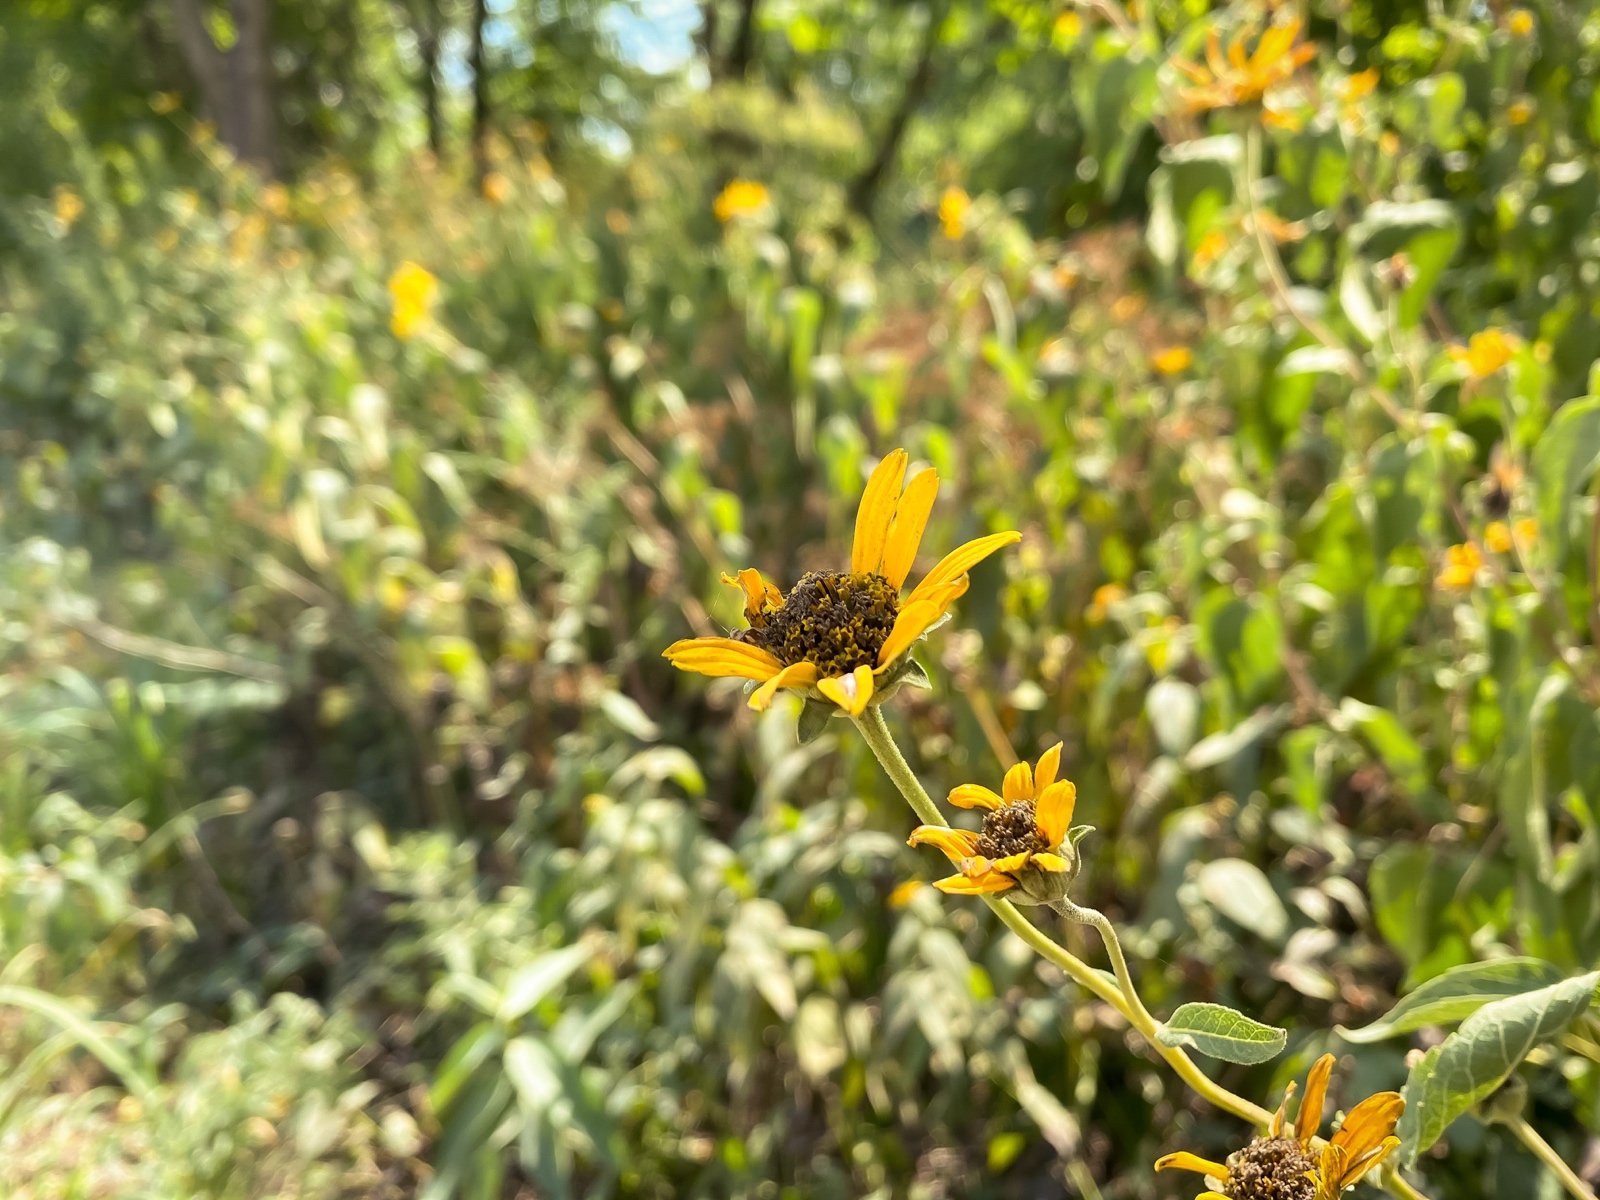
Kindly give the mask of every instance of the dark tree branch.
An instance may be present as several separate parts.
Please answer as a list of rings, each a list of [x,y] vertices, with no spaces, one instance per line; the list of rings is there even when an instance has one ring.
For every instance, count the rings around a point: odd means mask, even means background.
[[[900,102],[887,127],[874,159],[855,182],[850,191],[850,201],[853,209],[864,216],[869,216],[882,183],[896,160],[910,119],[925,99],[933,81],[933,61],[944,16],[943,9],[930,11],[916,67],[905,89]]]
[[[422,67],[420,82],[429,147],[437,161],[443,158],[443,135],[438,79],[440,24],[437,0],[423,0],[419,48]]]
[[[471,149],[476,179],[480,188],[488,172],[487,149],[487,132],[490,113],[485,56],[484,35],[488,15],[487,0],[474,0],[470,65],[472,77],[473,112],[471,134]]]
[[[718,26],[718,7],[717,0],[706,0],[701,6],[702,25],[696,36],[696,41],[705,58],[709,71],[714,79],[719,73],[719,64],[716,57]]]
[[[758,0],[741,0],[740,20],[728,60],[727,75],[732,78],[742,78],[746,76],[753,62],[755,27]]]

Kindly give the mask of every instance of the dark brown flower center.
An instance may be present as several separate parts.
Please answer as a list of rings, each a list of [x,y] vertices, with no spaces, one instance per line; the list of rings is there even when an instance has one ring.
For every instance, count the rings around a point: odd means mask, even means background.
[[[898,590],[876,573],[811,572],[801,578],[778,609],[765,612],[763,625],[741,632],[741,640],[760,646],[773,654],[786,666],[801,662],[815,663],[824,678],[847,674],[862,665],[877,666],[877,657],[892,628],[899,611]]]
[[[1316,1200],[1317,1183],[1306,1173],[1318,1167],[1318,1159],[1303,1149],[1297,1139],[1290,1137],[1256,1138],[1228,1159],[1229,1176],[1223,1193],[1233,1200]]]
[[[991,859],[999,859],[1026,852],[1039,853],[1049,849],[1047,842],[1038,830],[1035,803],[1030,800],[1016,800],[986,814],[978,839],[977,853]]]

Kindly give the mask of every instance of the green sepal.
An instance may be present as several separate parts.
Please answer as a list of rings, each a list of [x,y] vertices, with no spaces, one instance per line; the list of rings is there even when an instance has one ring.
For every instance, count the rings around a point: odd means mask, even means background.
[[[798,741],[803,745],[813,742],[822,735],[830,718],[840,711],[835,705],[826,701],[807,696],[804,701],[797,725]]]
[[[1072,847],[1075,855],[1079,843],[1086,835],[1094,831],[1096,826],[1085,824],[1071,827],[1067,834],[1066,841]]]

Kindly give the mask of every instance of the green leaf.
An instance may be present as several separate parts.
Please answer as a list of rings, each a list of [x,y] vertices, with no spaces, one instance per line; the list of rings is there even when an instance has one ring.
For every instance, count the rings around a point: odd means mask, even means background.
[[[1200,871],[1198,882],[1201,893],[1210,904],[1231,920],[1270,942],[1280,942],[1288,930],[1288,914],[1264,873],[1258,867],[1240,858],[1223,858],[1206,864]]]
[[[797,734],[800,744],[804,745],[812,742],[822,735],[829,721],[838,710],[833,704],[810,697],[806,697],[797,724]]]
[[[1339,716],[1368,742],[1398,783],[1413,796],[1420,796],[1428,790],[1429,777],[1425,755],[1421,746],[1406,730],[1397,717],[1387,710],[1346,697],[1340,705]]]
[[[523,1110],[531,1116],[545,1113],[563,1091],[560,1064],[548,1046],[542,1041],[533,1037],[523,1036],[511,1040],[506,1046],[503,1061],[506,1075],[514,1087]]]
[[[1179,1007],[1168,1022],[1158,1030],[1157,1039],[1165,1046],[1191,1048],[1199,1052],[1225,1061],[1243,1064],[1257,1064],[1269,1061],[1283,1051],[1287,1038],[1286,1030],[1260,1023],[1228,1007],[1210,1003],[1188,1003]]]
[[[1533,451],[1533,472],[1538,488],[1538,512],[1542,539],[1548,543],[1554,563],[1560,564],[1565,559],[1572,503],[1600,462],[1600,397],[1588,397],[1567,403],[1559,409]]]
[[[153,1083],[135,1063],[132,1058],[108,1038],[93,1024],[53,995],[24,986],[13,985],[0,987],[0,1007],[13,1007],[25,1009],[45,1018],[58,1026],[98,1059],[109,1070],[117,1075],[131,1094],[147,1106],[158,1105]]]
[[[1431,1147],[1454,1120],[1498,1088],[1533,1048],[1557,1035],[1593,1001],[1600,972],[1595,972],[1530,992],[1489,1003],[1469,1016],[1455,1033],[1428,1052],[1412,1070],[1404,1090],[1406,1107],[1398,1129],[1408,1164],[1414,1165],[1419,1155]]]
[[[1562,972],[1552,964],[1535,958],[1518,957],[1459,966],[1434,977],[1404,997],[1380,1020],[1357,1030],[1338,1029],[1341,1038],[1356,1044],[1367,1044],[1432,1025],[1440,1025],[1460,1021],[1488,1003],[1551,986],[1562,981]]]
[[[496,1016],[497,1020],[508,1023],[517,1021],[558,988],[580,967],[590,959],[593,951],[586,945],[579,944],[564,947],[542,955],[513,974],[505,989]]]

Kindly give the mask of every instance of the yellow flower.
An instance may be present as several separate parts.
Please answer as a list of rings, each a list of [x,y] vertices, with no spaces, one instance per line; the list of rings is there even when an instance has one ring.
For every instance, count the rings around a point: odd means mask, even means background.
[[[1016,902],[1026,904],[1048,904],[1063,898],[1077,867],[1076,843],[1091,827],[1071,827],[1077,793],[1073,782],[1056,779],[1063,745],[1059,742],[1040,757],[1036,770],[1024,761],[1010,768],[1004,777],[1001,795],[978,784],[964,784],[950,791],[949,802],[961,808],[979,808],[986,811],[980,832],[932,825],[919,826],[910,836],[908,845],[935,845],[958,867],[958,874],[936,881],[933,886],[949,894],[976,895],[1017,891]]]
[[[1156,1170],[1179,1169],[1201,1173],[1211,1187],[1229,1191],[1206,1190],[1195,1200],[1226,1200],[1239,1196],[1300,1196],[1306,1179],[1314,1186],[1313,1200],[1335,1200],[1380,1164],[1401,1143],[1394,1131],[1405,1105],[1401,1094],[1391,1091],[1374,1094],[1361,1102],[1348,1114],[1337,1133],[1318,1153],[1312,1146],[1323,1114],[1328,1082],[1335,1059],[1330,1053],[1317,1061],[1308,1076],[1305,1096],[1293,1126],[1286,1126],[1285,1109],[1296,1088],[1291,1082],[1265,1136],[1256,1138],[1221,1164],[1184,1151],[1165,1155],[1155,1163]],[[1230,1183],[1243,1184],[1249,1192],[1229,1188]]]
[[[1108,617],[1110,607],[1128,595],[1127,589],[1123,584],[1112,582],[1098,587],[1093,594],[1085,615],[1090,624],[1102,624]]]
[[[1156,370],[1164,375],[1176,375],[1188,369],[1193,364],[1193,354],[1187,346],[1172,346],[1160,350],[1153,356],[1151,361]]]
[[[1512,34],[1519,37],[1526,37],[1534,30],[1534,16],[1527,8],[1516,8],[1507,17],[1507,27]]]
[[[901,883],[892,890],[887,901],[889,907],[893,909],[901,909],[907,906],[918,892],[927,885],[917,879]]]
[[[1507,111],[1507,119],[1512,126],[1519,126],[1526,123],[1532,118],[1534,111],[1533,105],[1529,101],[1520,99],[1511,104]]]
[[[965,221],[971,205],[970,197],[963,189],[948,186],[942,194],[938,210],[938,215],[945,238],[952,240],[959,240],[965,232]]]
[[[663,654],[678,668],[711,676],[741,677],[759,683],[748,703],[759,712],[769,706],[779,688],[794,688],[857,717],[869,703],[886,699],[914,666],[907,652],[969,587],[968,570],[994,552],[1021,539],[1017,531],[998,533],[970,541],[945,556],[901,602],[900,593],[917,553],[939,486],[935,470],[925,469],[903,486],[909,456],[898,448],[879,463],[869,478],[858,510],[849,572],[808,572],[786,597],[752,567],[722,581],[743,590],[748,628],[730,637],[701,637],[674,642]]]
[[[1436,587],[1449,590],[1467,590],[1472,587],[1478,571],[1483,566],[1483,560],[1477,546],[1471,542],[1450,547],[1446,553],[1446,564],[1435,579]]]
[[[1308,231],[1305,221],[1287,222],[1269,209],[1259,209],[1255,215],[1255,220],[1262,230],[1278,245],[1297,241],[1306,237]]]
[[[1495,521],[1488,524],[1485,530],[1484,537],[1485,544],[1490,551],[1496,553],[1505,553],[1513,549],[1513,542],[1510,530],[1506,523],[1501,521]]]
[[[437,280],[429,271],[414,262],[406,261],[401,264],[390,277],[388,285],[393,307],[391,326],[394,335],[403,340],[409,340],[427,319],[438,290]]]
[[[1379,149],[1382,155],[1388,158],[1395,158],[1400,152],[1402,143],[1397,133],[1392,130],[1387,130],[1379,137]]]
[[[496,205],[502,205],[511,197],[512,189],[510,180],[503,174],[499,172],[490,172],[484,178],[482,184],[482,192],[485,199]]]
[[[1524,518],[1515,522],[1512,527],[1512,536],[1517,545],[1525,549],[1532,547],[1536,543],[1539,532],[1539,525],[1537,520],[1532,518]]]
[[[1221,230],[1213,229],[1202,238],[1193,255],[1195,266],[1203,268],[1218,260],[1228,249],[1228,239]]]
[[[1270,87],[1287,79],[1316,53],[1316,47],[1308,43],[1294,45],[1302,24],[1296,19],[1269,27],[1262,35],[1253,54],[1247,56],[1245,48],[1246,35],[1241,34],[1230,43],[1224,56],[1218,31],[1213,27],[1208,38],[1205,67],[1174,57],[1171,64],[1198,85],[1179,92],[1185,112],[1196,113],[1260,101]]]
[[[1370,68],[1348,77],[1339,84],[1337,91],[1338,98],[1343,102],[1350,103],[1357,101],[1373,93],[1379,81],[1379,72],[1374,68]]]
[[[743,179],[735,179],[726,185],[713,204],[714,215],[721,222],[726,223],[733,219],[752,216],[767,208],[770,202],[769,191],[761,183]]]
[[[1448,349],[1452,360],[1465,366],[1468,373],[1473,379],[1483,379],[1503,368],[1511,359],[1521,344],[1519,338],[1494,327],[1472,334],[1467,347],[1453,346]]]
[[[1074,41],[1080,36],[1082,28],[1082,21],[1077,12],[1069,9],[1058,15],[1053,26],[1053,33],[1056,40],[1061,43],[1070,43]]]
[[[65,185],[60,185],[55,188],[53,207],[55,217],[65,229],[70,230],[82,214],[85,208],[84,202],[75,190]]]

